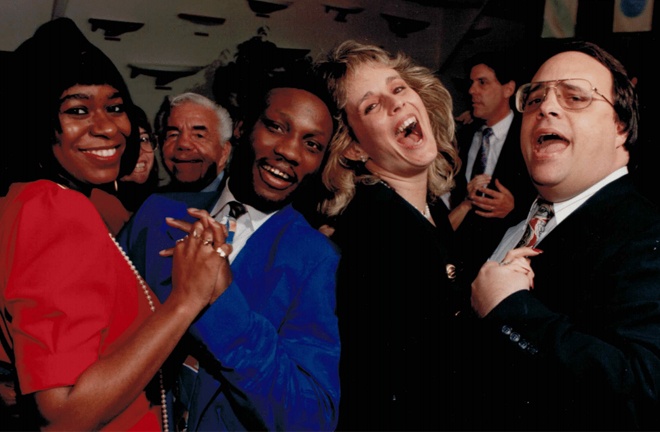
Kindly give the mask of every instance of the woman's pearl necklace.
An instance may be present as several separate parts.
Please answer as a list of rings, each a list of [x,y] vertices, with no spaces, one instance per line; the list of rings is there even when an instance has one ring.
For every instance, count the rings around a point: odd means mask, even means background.
[[[124,251],[111,233],[108,234],[126,261],[132,271],[135,275],[139,284],[143,291],[148,302],[151,311],[154,313],[156,309],[148,288],[145,282],[126,253]],[[161,368],[159,371],[159,379],[160,389],[161,407],[163,430],[165,432],[169,432],[169,421],[168,417],[166,393],[164,387],[163,373]]]

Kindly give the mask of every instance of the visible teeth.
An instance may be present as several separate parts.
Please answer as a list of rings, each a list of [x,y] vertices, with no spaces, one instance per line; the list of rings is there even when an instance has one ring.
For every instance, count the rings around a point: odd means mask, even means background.
[[[287,174],[271,166],[265,165],[264,168],[265,169],[271,173],[286,180],[290,179],[290,176]]]
[[[137,170],[141,170],[145,168],[146,167],[146,163],[142,162],[140,162],[136,164],[135,169]]]
[[[405,131],[407,131],[406,137],[409,133],[411,133],[414,128],[417,124],[416,118],[412,117],[403,122],[403,124],[396,130],[395,134],[397,135]]]
[[[111,148],[113,149],[109,149],[89,150],[82,150],[85,152],[91,153],[98,156],[103,157],[110,157],[116,154],[117,153],[117,149],[115,148]]]
[[[545,140],[552,139],[564,139],[559,136],[555,134],[548,134],[546,135],[542,135],[537,139],[537,143],[540,144],[542,144]]]

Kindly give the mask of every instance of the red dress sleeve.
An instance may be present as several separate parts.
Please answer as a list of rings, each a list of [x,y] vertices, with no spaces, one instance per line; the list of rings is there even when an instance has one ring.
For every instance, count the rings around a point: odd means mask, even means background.
[[[15,237],[8,247],[13,258],[5,291],[5,304],[14,344],[15,361],[22,393],[29,393],[50,388],[74,384],[81,373],[99,358],[104,340],[107,336],[117,295],[116,264],[109,249],[113,245],[109,241],[106,227],[90,201],[80,193],[62,188],[50,182],[37,182],[24,190],[16,204],[21,206],[17,211],[14,228]]]

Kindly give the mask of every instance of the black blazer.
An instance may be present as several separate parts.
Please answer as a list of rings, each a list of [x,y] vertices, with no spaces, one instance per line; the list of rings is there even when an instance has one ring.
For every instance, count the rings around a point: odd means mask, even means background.
[[[471,370],[482,374],[473,385],[475,392],[470,399],[483,421],[476,428],[534,430],[607,430],[660,429],[660,216],[651,204],[635,190],[627,175],[600,190],[553,230],[538,246],[544,253],[532,259],[536,288],[509,296],[481,321],[485,338],[472,346],[482,348]],[[478,405],[475,395],[484,396]]]
[[[447,217],[447,209],[440,200],[430,209],[437,227],[428,222],[422,214],[391,189],[381,183],[372,186],[358,185],[355,197],[337,221],[332,240],[340,247],[341,255],[337,278],[337,310],[342,348],[340,363],[341,394],[338,430],[447,430],[454,406],[447,400],[449,380],[453,378],[451,357],[456,351],[448,348],[454,332],[451,328],[454,309],[450,297],[452,283],[447,276],[446,267],[453,233]]]
[[[520,137],[521,117],[514,114],[514,118],[507,135],[496,165],[489,188],[496,190],[495,179],[499,179],[503,186],[511,191],[515,200],[515,208],[504,218],[487,218],[479,216],[471,209],[456,232],[456,246],[457,260],[465,278],[470,282],[475,277],[478,270],[495,249],[501,240],[503,235],[507,229],[526,217],[530,207],[537,194],[529,176],[520,148]],[[456,137],[459,147],[459,155],[463,163],[460,171],[456,179],[456,186],[451,195],[452,205],[456,205],[466,198],[467,192],[467,181],[465,176],[467,161],[467,156],[474,134],[478,132],[483,123],[473,123],[461,129]]]

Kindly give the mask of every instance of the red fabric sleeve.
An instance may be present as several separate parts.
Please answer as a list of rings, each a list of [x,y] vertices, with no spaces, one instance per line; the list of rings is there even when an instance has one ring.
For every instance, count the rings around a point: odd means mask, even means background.
[[[37,182],[27,188],[21,196],[22,206],[17,215],[13,260],[5,293],[7,311],[10,315],[16,364],[22,392],[29,393],[50,388],[74,384],[81,373],[98,359],[103,340],[107,333],[117,290],[113,288],[116,283],[108,248],[113,245],[107,239],[107,230],[95,208],[87,198],[80,193],[62,188],[50,182]]]

